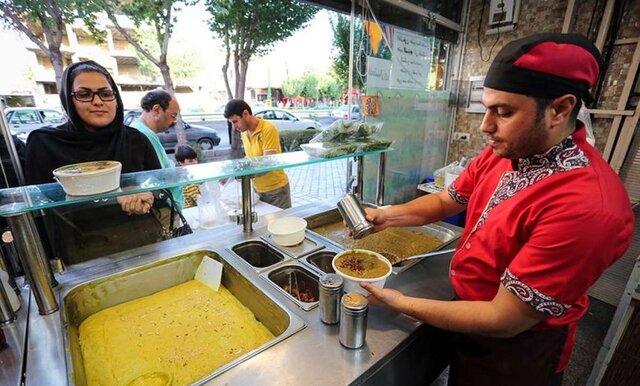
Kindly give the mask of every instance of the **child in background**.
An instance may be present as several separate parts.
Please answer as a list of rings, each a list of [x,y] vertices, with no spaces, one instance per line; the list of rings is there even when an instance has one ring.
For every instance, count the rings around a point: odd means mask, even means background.
[[[175,158],[178,166],[184,166],[198,164],[197,152],[191,146],[184,144],[176,145]],[[199,185],[195,184],[190,185],[185,185],[183,188],[184,200],[184,208],[192,207],[196,206],[196,201],[197,197],[200,193]]]

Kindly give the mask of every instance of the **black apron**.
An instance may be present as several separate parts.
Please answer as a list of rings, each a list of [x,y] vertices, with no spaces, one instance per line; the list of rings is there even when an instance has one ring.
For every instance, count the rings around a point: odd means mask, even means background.
[[[448,386],[490,385],[495,386],[504,385],[515,386],[519,385],[536,386],[548,386],[552,381],[555,375],[556,368],[561,358],[569,329],[565,327],[546,330],[526,331],[514,337],[508,338],[494,338],[470,334],[451,333],[451,360]]]

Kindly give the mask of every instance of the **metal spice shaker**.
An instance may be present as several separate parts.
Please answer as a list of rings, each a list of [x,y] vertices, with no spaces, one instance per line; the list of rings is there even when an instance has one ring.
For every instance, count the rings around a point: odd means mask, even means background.
[[[326,324],[337,324],[340,320],[340,304],[343,287],[343,278],[337,274],[333,273],[327,273],[320,278],[319,283],[319,298],[320,320]]]
[[[358,198],[352,194],[346,194],[337,204],[337,208],[350,229],[354,239],[359,239],[373,232],[375,227],[366,219],[364,210]]]
[[[352,292],[346,294],[342,297],[339,334],[339,340],[342,345],[348,348],[355,349],[359,348],[364,345],[366,336],[368,305],[368,301],[366,297],[359,293]]]

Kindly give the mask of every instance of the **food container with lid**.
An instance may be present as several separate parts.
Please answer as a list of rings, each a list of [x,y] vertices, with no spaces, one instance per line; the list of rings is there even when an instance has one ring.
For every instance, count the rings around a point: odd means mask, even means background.
[[[382,255],[372,251],[361,249],[349,249],[337,254],[332,261],[332,265],[336,273],[343,277],[344,281],[344,292],[356,292],[365,295],[369,295],[369,292],[360,286],[360,282],[370,282],[374,287],[383,288],[387,278],[392,272],[391,262]]]
[[[117,189],[120,185],[121,163],[116,161],[92,161],[90,162],[80,163],[68,165],[58,168],[53,171],[54,177],[61,185],[66,194],[76,196],[81,196],[98,194]]]

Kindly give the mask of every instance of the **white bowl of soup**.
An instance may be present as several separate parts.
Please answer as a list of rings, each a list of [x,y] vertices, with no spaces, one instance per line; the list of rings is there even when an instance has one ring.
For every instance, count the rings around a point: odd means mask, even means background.
[[[68,165],[58,168],[53,171],[54,177],[61,185],[67,195],[78,196],[82,196],[98,194],[117,189],[120,185],[121,163],[116,161],[93,161]]]
[[[343,277],[344,281],[344,293],[357,292],[367,296],[370,293],[359,285],[363,282],[370,282],[374,287],[383,288],[387,278],[392,273],[392,267],[390,262],[385,257],[378,253],[372,251],[361,249],[349,249],[337,254],[332,261],[332,266],[337,274]]]

